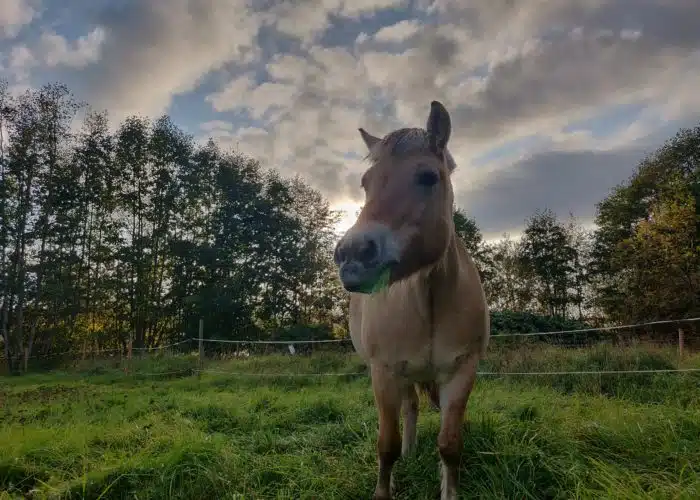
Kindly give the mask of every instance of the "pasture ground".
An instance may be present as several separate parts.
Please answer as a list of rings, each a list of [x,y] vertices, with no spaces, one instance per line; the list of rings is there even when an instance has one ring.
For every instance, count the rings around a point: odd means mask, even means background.
[[[139,360],[132,375],[102,365],[84,366],[68,371],[0,379],[0,498],[181,499],[369,499],[376,479],[375,451],[377,420],[368,378],[361,376],[333,377],[258,377],[224,374],[171,374],[179,369],[195,366],[194,356]],[[650,375],[481,376],[467,408],[470,421],[464,440],[461,488],[463,498],[550,499],[614,498],[700,499],[700,373]],[[535,347],[492,354],[481,369],[516,371],[599,369],[654,369],[677,366],[673,352],[638,348],[619,351],[603,347],[582,351]],[[395,466],[398,499],[430,499],[439,496],[438,456],[435,445],[439,418],[422,400],[417,452]],[[273,356],[208,363],[207,367],[243,373],[357,372],[362,366],[356,358],[341,354],[315,354],[308,357]],[[700,366],[700,358],[689,357],[682,366]]]

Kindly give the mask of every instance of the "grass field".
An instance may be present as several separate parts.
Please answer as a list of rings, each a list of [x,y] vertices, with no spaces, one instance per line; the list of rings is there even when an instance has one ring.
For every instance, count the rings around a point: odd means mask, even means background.
[[[366,499],[371,495],[376,477],[375,447],[377,420],[368,379],[363,376],[331,377],[257,377],[240,375],[171,373],[195,365],[193,356],[136,361],[132,376],[107,366],[85,366],[69,371],[0,379],[0,498],[267,499]],[[465,433],[461,483],[462,498],[553,499],[596,498],[700,499],[700,373],[649,375],[485,376],[479,379],[468,408],[469,430]],[[657,369],[677,366],[673,353],[661,350],[600,348],[584,351],[534,347],[506,352],[493,351],[481,370],[522,371],[596,369]],[[419,423],[419,445],[414,455],[399,462],[396,468],[397,499],[433,499],[439,492],[438,457],[435,445],[439,417],[422,402]],[[309,357],[275,356],[207,364],[209,368],[247,373],[354,372],[363,368],[354,357],[340,354],[317,354]],[[700,359],[690,357],[682,366],[700,366]]]

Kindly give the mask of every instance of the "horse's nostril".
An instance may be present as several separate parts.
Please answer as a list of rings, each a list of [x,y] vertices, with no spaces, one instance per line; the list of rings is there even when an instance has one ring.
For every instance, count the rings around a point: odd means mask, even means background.
[[[364,263],[371,262],[377,258],[378,254],[378,245],[374,239],[367,239],[359,253],[359,260]]]

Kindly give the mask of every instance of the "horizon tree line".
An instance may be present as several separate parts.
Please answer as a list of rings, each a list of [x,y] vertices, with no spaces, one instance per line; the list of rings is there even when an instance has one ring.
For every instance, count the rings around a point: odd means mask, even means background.
[[[45,353],[89,346],[124,348],[131,339],[135,347],[150,347],[195,335],[200,317],[219,338],[323,338],[345,335],[347,297],[337,281],[331,257],[338,215],[323,196],[298,176],[289,178],[238,151],[224,150],[212,140],[200,145],[164,115],[154,120],[137,116],[128,117],[111,132],[107,112],[96,112],[75,98],[65,84],[53,83],[12,96],[6,82],[0,82],[0,331],[4,358],[17,361],[24,352]],[[456,206],[454,216],[456,229],[477,262],[493,312],[516,311],[582,321],[635,322],[700,315],[700,126],[683,130],[638,164],[635,173],[597,204],[596,231],[585,231],[571,215],[563,222],[550,209],[539,210],[527,219],[520,242],[508,237],[487,245],[476,221]],[[85,118],[75,127],[80,112]]]

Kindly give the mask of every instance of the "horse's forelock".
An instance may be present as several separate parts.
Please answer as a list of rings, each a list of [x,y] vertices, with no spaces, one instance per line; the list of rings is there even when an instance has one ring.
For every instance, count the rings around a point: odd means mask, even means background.
[[[401,128],[389,133],[380,140],[368,154],[368,158],[373,162],[377,162],[383,157],[404,157],[411,154],[431,153],[429,138],[427,131],[421,128]],[[456,164],[450,152],[446,148],[445,153],[447,166],[450,171],[454,171]]]

